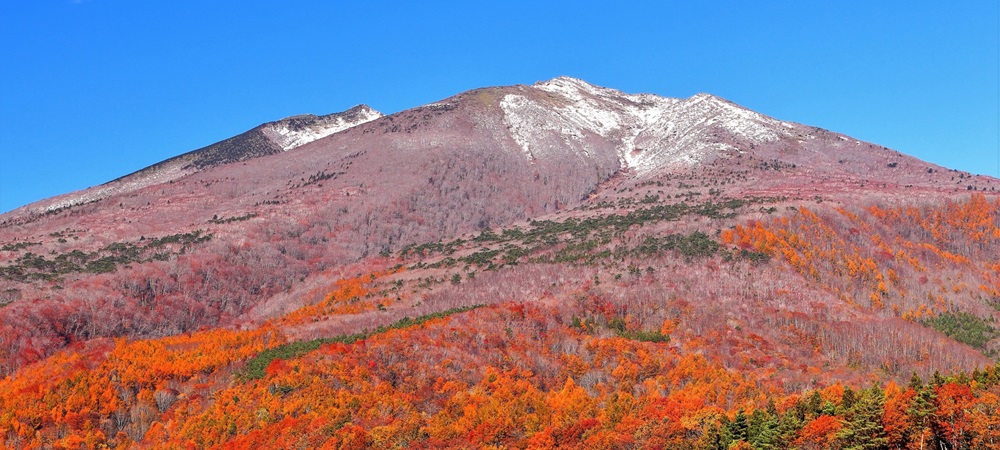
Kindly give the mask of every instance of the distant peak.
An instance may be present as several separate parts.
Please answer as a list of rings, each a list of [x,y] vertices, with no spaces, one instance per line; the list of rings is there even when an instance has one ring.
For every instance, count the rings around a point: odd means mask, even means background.
[[[383,114],[365,104],[360,104],[342,112],[329,114],[323,118],[327,119],[340,118],[350,122],[358,122],[358,124],[379,118],[383,116]]]
[[[574,84],[579,85],[592,86],[592,85],[581,79],[576,78],[568,76],[559,76],[549,80],[537,82],[536,85],[564,84]]]
[[[698,93],[681,102],[689,106],[701,104],[713,105],[715,107],[720,107],[726,109],[742,111],[748,112],[759,115],[758,113],[724,98],[707,93]]]
[[[600,88],[581,79],[565,76],[560,76],[549,80],[537,82],[534,86],[541,89],[550,91],[555,90],[562,90],[571,89],[592,92],[602,88]]]
[[[319,116],[309,114],[290,117],[264,125],[264,134],[282,149],[286,151],[367,122],[380,118],[383,114],[364,104],[359,104],[345,111]]]
[[[560,76],[547,81],[538,82],[533,85],[534,88],[551,93],[563,96],[570,100],[578,102],[588,97],[601,98],[610,99],[608,98],[621,99],[628,95],[618,90],[597,86],[589,83],[583,80],[566,76]]]
[[[707,101],[723,103],[733,105],[733,103],[721,97],[711,94],[702,92],[704,93],[698,93],[688,98],[687,100],[693,102]]]
[[[381,116],[382,114],[378,111],[365,104],[359,104],[339,114],[354,113],[373,113]]]

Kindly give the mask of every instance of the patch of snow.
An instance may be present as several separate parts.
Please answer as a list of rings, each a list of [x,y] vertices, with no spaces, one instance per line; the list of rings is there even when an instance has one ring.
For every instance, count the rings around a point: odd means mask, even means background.
[[[93,187],[53,198],[51,202],[34,208],[35,212],[47,212],[100,200],[111,196],[135,191],[151,185],[163,183],[180,178],[196,171],[188,166],[189,161],[184,160],[159,165],[134,176],[127,177],[107,184]],[[267,138],[286,151],[381,117],[382,114],[368,107],[362,107],[351,120],[346,119],[342,113],[323,117],[317,117],[313,123],[296,130],[290,128],[288,119],[266,124],[262,130]]]
[[[737,143],[756,144],[775,141],[795,126],[789,123],[778,121],[707,94],[699,94],[685,100],[667,98],[649,94],[628,94],[612,89],[598,87],[574,78],[561,77],[535,84],[533,88],[546,93],[549,97],[515,94],[507,94],[500,103],[510,134],[529,159],[543,157],[553,143],[548,137],[561,136],[560,142],[579,152],[589,152],[589,146],[580,144],[589,135],[596,135],[612,142],[617,151],[620,165],[642,173],[673,165],[692,165],[729,152],[742,152]]]
[[[601,98],[603,93],[597,88],[579,80],[566,77],[562,77],[537,85],[541,90],[562,96],[570,102],[558,107],[568,121],[579,128],[589,129],[606,138],[612,131],[622,128],[622,118],[620,114],[608,108]],[[620,95],[622,93],[612,90],[606,90]]]
[[[712,123],[716,123],[727,130],[741,137],[754,143],[773,142],[780,138],[774,130],[777,126],[781,126],[781,122],[767,117],[753,111],[740,107],[714,96],[707,94],[697,94],[684,102],[686,107],[691,109],[697,113],[714,119]]]
[[[331,119],[324,117],[319,118],[313,123],[297,129],[293,129],[289,126],[289,122],[284,120],[268,124],[264,129],[265,136],[285,151],[295,148],[370,121],[380,118],[382,114],[369,108],[361,110],[353,121],[346,119],[341,115],[337,115]]]
[[[548,131],[556,130],[555,125],[545,120],[537,120],[538,117],[543,117],[549,112],[540,105],[521,95],[508,94],[501,99],[500,106],[504,113],[504,120],[511,132],[511,136],[520,147],[529,161],[534,159],[532,148],[538,134]]]

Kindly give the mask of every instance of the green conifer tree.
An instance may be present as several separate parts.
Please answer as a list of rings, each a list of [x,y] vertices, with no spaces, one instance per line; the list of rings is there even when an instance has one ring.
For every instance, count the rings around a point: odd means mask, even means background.
[[[838,439],[845,450],[875,450],[888,448],[888,440],[881,422],[884,411],[884,394],[880,387],[876,386],[869,389],[863,389],[855,397],[850,407],[845,409],[843,416],[845,420],[844,428],[838,433]]]

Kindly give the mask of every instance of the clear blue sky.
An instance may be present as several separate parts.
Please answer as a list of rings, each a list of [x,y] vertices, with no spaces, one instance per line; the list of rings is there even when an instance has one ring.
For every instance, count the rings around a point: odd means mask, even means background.
[[[628,2],[630,6],[610,6],[604,2],[509,1],[492,3],[461,1],[403,2],[266,1],[2,0],[0,12],[0,212],[50,196],[99,184],[169,157],[224,139],[267,121],[302,113],[326,114],[364,102],[386,114],[430,102],[473,88],[494,85],[527,84],[564,74],[625,91],[684,97],[706,91],[777,118],[818,126],[883,145],[951,168],[997,176],[1000,163],[1000,67],[1000,14],[997,1],[840,1],[834,2],[668,1]]]

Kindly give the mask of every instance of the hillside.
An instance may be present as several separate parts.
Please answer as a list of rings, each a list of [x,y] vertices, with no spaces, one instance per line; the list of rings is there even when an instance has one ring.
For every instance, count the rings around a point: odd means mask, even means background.
[[[527,448],[729,448],[729,444],[766,448],[837,448],[874,442],[893,447],[989,448],[999,437],[1000,377],[992,366],[1000,349],[996,320],[1000,313],[1000,180],[954,171],[836,133],[768,117],[705,93],[684,100],[626,93],[563,77],[533,85],[483,88],[385,117],[358,108],[338,116],[287,118],[109,182],[91,202],[58,202],[97,191],[69,194],[0,216],[0,371],[0,437],[11,447],[297,447],[487,446]]]

